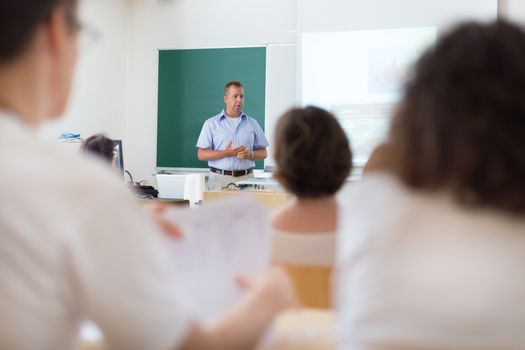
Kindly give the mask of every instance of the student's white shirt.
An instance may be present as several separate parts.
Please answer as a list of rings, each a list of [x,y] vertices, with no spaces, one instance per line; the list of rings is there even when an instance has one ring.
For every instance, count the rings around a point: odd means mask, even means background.
[[[337,245],[337,261],[338,275],[336,287],[340,349],[455,349],[484,350],[525,349],[525,277],[525,217],[514,217],[488,209],[467,209],[458,205],[449,195],[417,193],[410,190],[388,175],[373,175],[359,183],[351,186],[340,215],[342,219]]]
[[[138,207],[122,184],[104,164],[65,152],[58,146],[37,141],[34,134],[16,118],[0,110],[0,158],[1,170],[0,193],[0,349],[70,349],[76,346],[79,325],[86,317],[95,321],[104,333],[105,338],[111,349],[176,349],[190,329],[190,318],[174,298],[176,277],[171,274],[164,236],[150,219]]]
[[[280,230],[273,227],[272,238],[272,261],[301,266],[318,266],[331,267],[334,265],[335,251],[335,232],[331,231],[321,232],[295,232]]]

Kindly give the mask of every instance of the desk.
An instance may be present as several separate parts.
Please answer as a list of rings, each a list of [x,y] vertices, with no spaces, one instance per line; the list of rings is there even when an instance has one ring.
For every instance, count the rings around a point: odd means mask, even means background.
[[[336,322],[334,312],[326,309],[300,309],[283,312],[276,317],[266,336],[257,347],[256,350],[333,350],[336,348],[335,326]],[[102,341],[93,342],[83,341],[80,346],[79,350],[108,350]]]
[[[157,201],[166,204],[184,207],[190,207],[190,201],[186,199],[167,199],[159,198],[155,200]]]
[[[208,191],[203,192],[203,202],[224,198],[230,198],[239,196],[246,195],[252,196],[258,200],[266,207],[270,209],[278,208],[285,204],[290,198],[289,194],[281,192],[268,191],[256,190],[228,190],[224,190]]]
[[[190,207],[190,202],[189,200],[181,199],[173,199],[153,198],[137,198],[137,201],[142,205],[149,205],[153,203],[160,203],[182,207]]]
[[[280,314],[274,321],[268,335],[255,350],[332,350],[336,349],[336,319],[335,314],[332,310],[303,308],[296,310],[286,311]]]

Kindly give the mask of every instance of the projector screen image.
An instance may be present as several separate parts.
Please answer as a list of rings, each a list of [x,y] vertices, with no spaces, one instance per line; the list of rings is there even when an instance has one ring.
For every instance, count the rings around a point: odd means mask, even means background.
[[[302,106],[313,105],[327,109],[336,115],[349,138],[354,156],[354,163],[359,166],[364,164],[375,146],[385,140],[393,110],[401,95],[403,85],[413,63],[425,49],[436,41],[437,31],[436,27],[421,27],[417,28],[374,30],[343,32],[305,33],[300,36],[300,79],[298,88]]]

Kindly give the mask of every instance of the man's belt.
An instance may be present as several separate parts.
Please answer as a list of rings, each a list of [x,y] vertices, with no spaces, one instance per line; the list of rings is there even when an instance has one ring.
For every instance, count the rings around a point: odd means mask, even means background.
[[[212,167],[210,167],[210,170],[211,172],[223,175],[232,176],[236,177],[243,176],[247,175],[253,172],[253,168],[251,168],[243,170],[232,170],[234,171],[228,170],[224,170]]]

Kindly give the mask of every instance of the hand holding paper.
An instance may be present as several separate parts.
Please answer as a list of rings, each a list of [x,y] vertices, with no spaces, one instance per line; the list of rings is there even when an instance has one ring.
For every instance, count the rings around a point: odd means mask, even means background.
[[[212,202],[197,209],[171,210],[165,213],[165,218],[175,223],[181,230],[182,238],[170,241],[174,268],[173,278],[180,282],[179,299],[199,320],[207,322],[226,311],[242,298],[243,291],[234,281],[240,276],[246,276],[256,271],[261,271],[267,268],[270,262],[270,238],[268,212],[254,199],[248,197]],[[253,279],[241,278],[241,285],[249,286]]]

